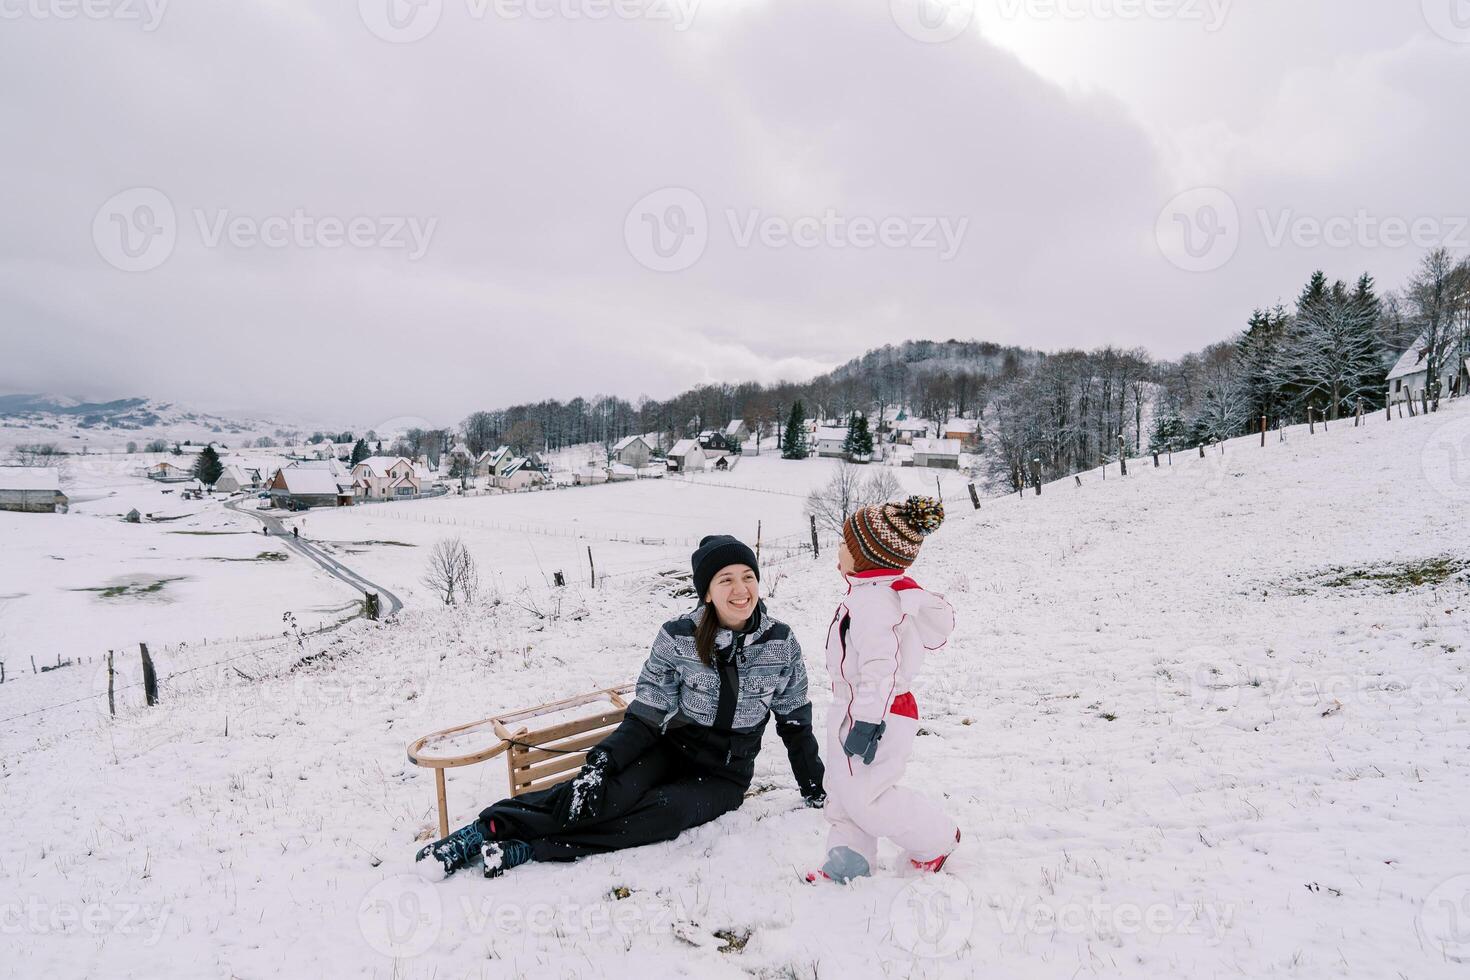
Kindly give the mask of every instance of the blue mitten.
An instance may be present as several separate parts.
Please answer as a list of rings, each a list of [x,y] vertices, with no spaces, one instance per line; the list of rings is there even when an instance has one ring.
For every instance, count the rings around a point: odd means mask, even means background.
[[[843,750],[848,757],[860,756],[865,765],[871,764],[875,756],[878,744],[886,728],[886,722],[873,723],[862,721],[854,721],[843,743]]]

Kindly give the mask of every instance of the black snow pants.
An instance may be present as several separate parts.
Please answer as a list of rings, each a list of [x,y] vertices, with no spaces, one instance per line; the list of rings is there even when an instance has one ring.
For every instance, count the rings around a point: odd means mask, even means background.
[[[520,839],[530,843],[534,861],[560,861],[673,839],[685,830],[707,822],[740,806],[749,783],[748,769],[743,778],[696,764],[669,739],[658,739],[609,778],[603,807],[596,817],[567,822],[557,821],[556,812],[563,794],[570,791],[570,782],[497,802],[481,812],[480,819],[491,839]]]

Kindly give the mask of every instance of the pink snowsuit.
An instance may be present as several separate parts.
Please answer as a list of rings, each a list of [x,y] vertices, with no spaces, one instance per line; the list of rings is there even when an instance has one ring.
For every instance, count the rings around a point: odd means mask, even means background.
[[[928,797],[898,784],[903,775],[918,727],[917,707],[909,688],[928,652],[944,646],[955,625],[954,609],[940,596],[927,592],[899,572],[875,571],[848,575],[849,590],[830,623],[825,653],[835,696],[829,713],[825,816],[829,819],[828,859],[823,869],[832,879],[843,880],[870,873],[876,862],[877,838],[886,837],[900,846],[911,860],[928,861],[949,853],[956,843],[956,823]],[[871,764],[864,764],[860,756],[845,756],[842,742],[854,722],[887,723]]]

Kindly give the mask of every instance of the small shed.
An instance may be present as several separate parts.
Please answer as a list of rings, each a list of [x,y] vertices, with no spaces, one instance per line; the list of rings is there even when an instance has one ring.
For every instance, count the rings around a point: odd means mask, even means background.
[[[669,451],[667,458],[667,467],[670,472],[696,472],[704,470],[706,465],[706,455],[696,439],[684,439],[676,443]]]
[[[845,445],[850,430],[846,427],[822,427],[817,430],[814,440],[814,449],[819,456],[839,458],[845,456]]]
[[[960,440],[944,439],[915,438],[912,444],[915,467],[959,469],[961,449]]]
[[[39,513],[65,513],[69,505],[68,497],[61,491],[58,469],[51,467],[0,467],[0,511]]]

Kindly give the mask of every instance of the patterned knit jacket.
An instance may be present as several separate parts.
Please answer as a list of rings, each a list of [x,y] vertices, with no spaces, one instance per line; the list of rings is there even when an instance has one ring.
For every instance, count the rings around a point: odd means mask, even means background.
[[[720,677],[716,667],[702,664],[695,647],[695,631],[708,607],[702,606],[663,625],[637,681],[635,699],[627,711],[662,730],[689,724],[713,726],[720,692]],[[805,718],[810,719],[806,669],[800,647],[790,627],[768,615],[763,603],[757,608],[757,625],[741,637],[737,660],[740,688],[731,730],[746,733],[763,727],[772,711],[779,720],[806,707]],[[727,658],[737,635],[722,627],[716,636],[716,658]]]

